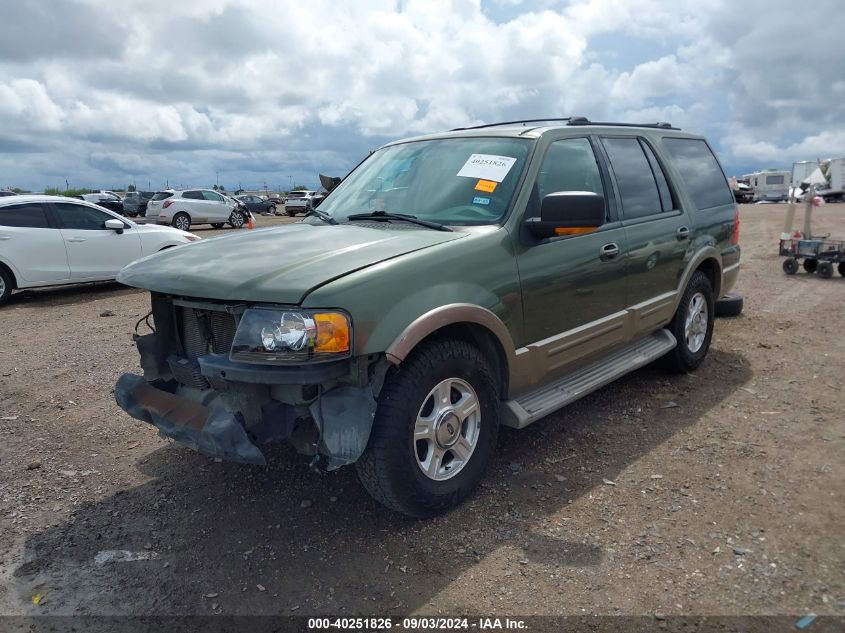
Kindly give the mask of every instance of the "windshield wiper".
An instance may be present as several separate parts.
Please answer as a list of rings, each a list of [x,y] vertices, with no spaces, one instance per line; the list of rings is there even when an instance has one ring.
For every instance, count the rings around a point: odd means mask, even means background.
[[[382,211],[374,211],[369,213],[354,214],[347,217],[348,220],[374,220],[378,221],[401,220],[436,230],[450,232],[454,231],[450,227],[436,222],[418,219],[417,217],[409,214],[393,213]]]
[[[315,208],[313,208],[306,212],[305,217],[314,216],[320,219],[329,224],[334,225],[338,224],[337,220],[328,214]]]

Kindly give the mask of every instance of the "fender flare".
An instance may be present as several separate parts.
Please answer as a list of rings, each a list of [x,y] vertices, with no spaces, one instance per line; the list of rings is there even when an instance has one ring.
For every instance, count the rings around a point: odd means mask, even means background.
[[[699,250],[685,268],[678,285],[677,293],[674,302],[674,309],[677,309],[684,292],[694,272],[706,261],[712,261],[715,269],[713,293],[714,291],[714,300],[718,299],[720,295],[722,283],[722,276],[723,268],[721,258],[721,254],[718,249],[712,246],[708,246]]]
[[[423,314],[410,323],[390,345],[385,352],[388,361],[395,365],[400,364],[417,344],[438,329],[452,324],[468,323],[482,326],[495,337],[505,354],[508,375],[513,371],[516,356],[514,343],[510,333],[503,321],[490,310],[477,305],[465,303],[456,303],[438,307]]]

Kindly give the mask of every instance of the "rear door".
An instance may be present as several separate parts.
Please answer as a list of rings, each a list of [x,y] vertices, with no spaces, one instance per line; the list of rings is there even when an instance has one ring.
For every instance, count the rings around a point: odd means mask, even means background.
[[[0,206],[0,259],[10,265],[17,275],[19,284],[45,282],[60,282],[70,279],[70,271],[64,243],[60,230],[51,224],[43,204],[38,202],[26,202],[22,203]]]
[[[604,196],[607,212],[607,223],[592,233],[537,240],[524,233],[520,237],[523,249],[517,256],[522,291],[525,331],[528,346],[539,351],[538,359],[543,359],[542,373],[551,377],[567,366],[595,352],[618,344],[624,338],[627,236],[610,205],[608,175],[601,171],[590,138],[583,137],[554,140],[546,151],[525,212],[525,218],[539,216],[542,197],[560,191],[594,192]]]
[[[137,230],[126,222],[123,234],[105,227],[105,220],[116,219],[111,215],[94,208],[79,204],[64,202],[56,202],[51,205],[59,220],[67,254],[67,258],[72,279],[76,280],[113,278],[121,268],[142,255],[140,241]]]
[[[689,246],[691,231],[690,222],[669,185],[664,169],[646,138],[602,136],[601,144],[608,158],[620,201],[622,222],[626,232],[629,248],[627,256],[627,303],[634,316],[633,326],[636,333],[654,329],[671,317],[676,291],[684,269],[685,255]]]
[[[179,210],[188,212],[191,217],[193,223],[202,223],[209,222],[209,209],[208,204],[201,190],[193,190],[189,191],[184,191],[178,199],[174,197],[175,203]]]

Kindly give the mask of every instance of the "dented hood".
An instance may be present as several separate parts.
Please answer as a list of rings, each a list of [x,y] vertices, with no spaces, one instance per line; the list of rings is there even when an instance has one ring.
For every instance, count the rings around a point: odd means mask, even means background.
[[[296,304],[301,302],[310,291],[334,279],[377,263],[438,244],[465,237],[466,233],[388,226],[374,228],[352,224],[330,225],[296,224],[253,231],[243,231],[167,250],[134,262],[123,269],[116,278],[123,284],[169,294],[209,299]]]

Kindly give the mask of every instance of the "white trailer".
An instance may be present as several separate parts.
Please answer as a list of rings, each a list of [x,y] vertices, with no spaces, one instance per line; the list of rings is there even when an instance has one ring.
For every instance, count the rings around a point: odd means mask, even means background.
[[[827,184],[822,184],[817,187],[817,195],[821,196],[827,201],[842,201],[845,197],[845,158],[838,158],[822,161],[818,167]]]
[[[763,201],[781,202],[788,200],[789,196],[792,174],[790,171],[777,170],[764,170],[749,175],[749,183],[755,192],[753,198],[754,202]]]

